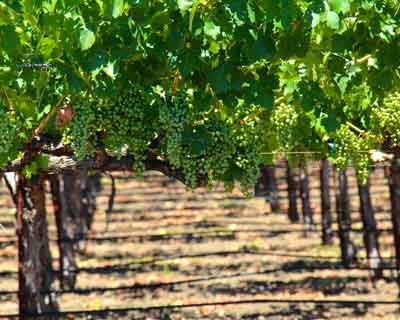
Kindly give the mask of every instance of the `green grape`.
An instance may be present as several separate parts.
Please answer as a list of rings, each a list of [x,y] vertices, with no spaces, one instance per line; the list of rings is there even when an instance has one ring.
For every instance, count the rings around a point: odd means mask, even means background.
[[[78,103],[75,108],[75,115],[72,122],[72,125],[65,134],[64,141],[70,142],[74,149],[78,159],[83,159],[94,155],[95,150],[99,145],[105,148],[108,152],[117,156],[123,156],[129,149],[129,154],[133,155],[135,159],[135,170],[139,173],[144,172],[144,163],[147,149],[149,145],[154,138],[154,134],[159,127],[158,122],[157,106],[152,105],[150,94],[147,93],[142,89],[134,87],[129,90],[120,93],[118,97],[97,99],[82,103]]]
[[[400,92],[394,92],[386,97],[381,105],[373,108],[371,115],[371,121],[375,126],[377,130],[377,135],[383,136],[382,138],[390,140],[386,142],[392,146],[400,146],[400,125],[399,127],[400,119]]]
[[[360,183],[363,184],[367,182],[368,177],[370,170],[371,161],[369,152],[373,147],[373,142],[366,136],[359,135],[352,131],[350,127],[347,125],[342,125],[336,133],[335,139],[335,143],[337,146],[337,152],[335,162],[339,171],[350,165],[353,165],[356,171],[357,177]]]
[[[193,187],[197,185],[199,174],[207,176],[209,188],[217,181],[224,181],[226,190],[232,189],[236,180],[240,182],[242,190],[246,192],[253,185],[258,175],[260,144],[258,138],[260,134],[255,131],[262,129],[255,122],[245,117],[255,110],[250,107],[239,108],[228,121],[224,120],[220,111],[216,109],[206,113],[195,112],[196,108],[188,96],[181,95],[172,98],[172,103],[163,105],[160,112],[160,120],[164,129],[167,133],[165,141],[165,156],[175,168],[182,168],[185,174],[187,186]]]
[[[18,133],[21,126],[18,120],[11,116],[11,114],[4,109],[4,108],[0,106],[0,120],[1,118],[0,125],[0,167],[5,165],[8,161],[13,160],[18,149],[17,147],[18,143]]]
[[[197,187],[200,177],[207,177],[208,187],[212,187],[217,181],[224,181],[227,189],[231,189],[235,181],[239,181],[244,192],[253,186],[257,178],[260,159],[260,145],[261,128],[256,120],[248,116],[257,111],[257,107],[249,107],[243,106],[234,112],[228,120],[223,115],[220,109],[203,112],[198,111],[193,102],[193,96],[185,92],[173,97],[169,97],[162,103],[151,94],[139,88],[134,88],[127,92],[122,92],[117,98],[97,99],[76,104],[74,117],[71,126],[64,131],[63,141],[70,143],[79,159],[83,159],[94,155],[95,149],[101,144],[108,152],[117,156],[122,156],[126,151],[135,158],[135,170],[140,173],[144,171],[144,164],[149,146],[160,131],[165,133],[158,151],[161,158],[167,159],[174,168],[182,170],[185,176],[185,184],[192,188]]]
[[[289,104],[280,104],[274,111],[272,117],[272,121],[275,131],[277,135],[280,148],[286,151],[290,151],[294,149],[299,137],[296,133],[296,127],[298,124],[299,119],[299,115],[295,107]]]

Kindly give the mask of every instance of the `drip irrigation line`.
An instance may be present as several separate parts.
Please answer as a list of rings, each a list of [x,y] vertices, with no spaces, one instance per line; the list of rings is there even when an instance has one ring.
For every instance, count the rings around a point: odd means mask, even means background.
[[[118,209],[114,211],[113,216],[110,220],[111,224],[113,222],[117,223],[134,222],[141,223],[163,219],[159,216],[148,217],[142,221],[133,213],[124,211],[123,213],[117,212]],[[228,212],[222,212],[211,214],[203,215],[204,221],[214,223],[214,220],[209,220],[210,218],[229,219],[240,219],[245,220],[249,218],[259,218],[264,214],[248,214],[241,216],[232,216],[237,213],[240,214],[240,212],[234,211],[235,208],[224,208],[224,210],[232,210]],[[378,209],[374,209],[376,220],[378,222],[390,222],[392,221],[390,216],[391,210],[387,209],[380,210]],[[195,213],[191,214],[173,214],[164,216],[163,218],[168,219],[177,218],[175,219],[184,218],[198,218],[198,214]],[[170,224],[161,226],[160,228],[167,228],[165,227],[176,226],[191,225],[196,226],[196,224],[202,223],[202,219],[188,223],[182,224]],[[15,234],[4,234],[1,228],[0,231],[0,238],[11,237],[15,237]],[[280,212],[267,213],[267,215],[286,215],[286,211],[278,211]],[[357,217],[352,219],[352,223],[363,222],[360,218]],[[294,225],[303,224],[303,222],[291,222],[286,225]],[[106,221],[102,219],[95,219],[96,223],[105,223]],[[352,208],[350,213],[359,213],[359,209]],[[11,223],[11,221],[3,221],[2,223]],[[381,218],[380,215],[384,215]],[[145,229],[149,231],[149,228]],[[103,230],[98,232],[104,232]],[[157,225],[156,228],[159,228]],[[319,216],[319,214],[315,216]]]
[[[396,305],[400,304],[400,300],[346,300],[342,299],[338,300],[328,299],[263,299],[255,299],[233,300],[206,302],[187,304],[156,305],[143,307],[125,307],[100,309],[82,310],[69,310],[54,312],[44,312],[40,314],[28,313],[23,316],[41,319],[42,317],[51,316],[85,315],[102,315],[111,313],[120,314],[131,312],[145,312],[167,310],[177,310],[191,308],[197,308],[211,306],[221,306],[251,304],[316,304],[321,305],[334,304],[344,306],[353,306],[362,304],[367,305]],[[19,318],[20,314],[0,314],[0,318]]]
[[[135,284],[130,286],[110,287],[102,287],[82,288],[63,290],[57,290],[42,292],[42,294],[48,294],[52,293],[61,294],[86,294],[94,292],[102,292],[134,290],[145,289],[149,289],[179,285],[210,281],[215,280],[219,280],[235,278],[249,276],[253,276],[273,273],[277,272],[282,271],[282,267],[272,269],[266,269],[262,271],[254,272],[242,272],[233,274],[221,275],[216,275],[205,277],[197,277],[199,278],[181,280],[170,282],[153,283],[145,284]],[[0,295],[14,295],[18,294],[18,290],[11,291],[3,290],[5,291],[0,291]],[[296,268],[297,270],[301,268]]]
[[[285,253],[275,252],[274,251],[252,250],[248,248],[241,249],[243,250],[229,251],[207,252],[203,253],[193,254],[187,254],[172,256],[161,256],[156,258],[148,259],[143,261],[139,261],[126,263],[115,265],[109,265],[91,268],[81,268],[77,269],[77,272],[94,273],[97,271],[104,271],[118,269],[127,268],[131,267],[135,265],[149,265],[156,264],[162,262],[184,259],[197,258],[213,256],[245,255],[272,256],[276,256],[292,258],[306,259],[312,261],[318,261],[320,262],[324,260],[326,261],[340,263],[342,261],[340,257],[307,255]],[[396,258],[393,257],[381,258],[382,261],[392,261]],[[358,258],[359,261],[366,260],[368,258]],[[377,268],[369,268],[368,270],[374,270]],[[388,267],[389,270],[392,267]],[[363,268],[362,270],[367,270]]]
[[[69,243],[76,243],[82,241],[94,242],[98,243],[107,242],[115,242],[131,240],[137,240],[137,242],[150,241],[177,240],[183,239],[186,240],[193,240],[231,237],[240,234],[252,234],[256,233],[263,237],[274,236],[282,234],[299,233],[318,234],[322,232],[322,229],[315,229],[311,230],[303,229],[235,229],[231,230],[200,231],[190,232],[158,234],[118,235],[93,237],[67,238],[56,239],[51,237],[50,241],[54,242]],[[9,246],[16,244],[17,239],[13,236],[9,236],[13,240],[0,240],[0,249],[3,249]],[[368,232],[371,233],[390,233],[394,230],[391,228],[382,228]],[[363,233],[366,231],[362,228],[351,228],[344,230],[356,233]],[[340,230],[332,229],[332,233],[338,234]]]
[[[397,270],[396,266],[385,265],[381,268],[370,268],[372,267],[357,265],[359,266],[343,267],[341,264],[342,261],[340,257],[293,254],[262,250],[252,250],[248,248],[243,248],[245,249],[234,251],[226,251],[193,254],[159,257],[140,261],[126,263],[115,265],[116,264],[96,267],[77,268],[74,273],[87,273],[92,274],[137,271],[138,266],[149,265],[155,265],[162,262],[184,259],[205,257],[214,256],[244,255],[275,256],[301,259],[306,260],[301,262],[311,263],[315,262],[324,263],[337,263],[338,265],[334,266],[330,265],[322,269],[331,270],[341,269],[354,270],[374,271],[378,269],[383,270]],[[9,276],[18,273],[15,271],[7,271],[0,271],[0,276]],[[386,257],[381,259],[382,261],[387,263],[395,260],[395,257]],[[359,256],[358,261],[368,261],[368,258]],[[53,274],[57,274],[60,270],[53,270]],[[312,270],[315,266],[310,265],[309,269]]]
[[[85,295],[96,292],[102,292],[129,291],[151,289],[166,287],[172,287],[181,285],[205,282],[216,280],[235,279],[242,277],[265,275],[278,272],[303,271],[311,271],[326,270],[328,267],[320,266],[311,266],[313,267],[303,266],[304,267],[293,265],[295,266],[282,266],[272,269],[265,269],[261,271],[247,272],[240,272],[231,274],[215,275],[205,277],[191,276],[196,278],[179,280],[178,281],[154,283],[140,284],[135,284],[127,286],[111,287],[100,287],[65,289],[46,291],[40,292],[43,294],[55,294],[59,295],[68,294]],[[18,290],[0,290],[0,295],[18,295]],[[347,268],[341,267],[336,270],[343,270]],[[388,280],[390,278],[384,278]]]
[[[150,241],[165,240],[169,240],[185,238],[192,239],[199,239],[206,235],[205,240],[207,237],[225,237],[234,235],[240,233],[240,234],[249,233],[259,233],[263,232],[268,233],[277,233],[275,234],[288,233],[304,232],[307,230],[288,230],[290,231],[281,230],[255,229],[251,230],[226,230],[204,231],[188,232],[164,234],[159,234],[125,235],[120,236],[120,235],[100,237],[90,237],[81,239],[77,238],[73,239],[60,239],[61,242],[77,242],[82,240],[87,241],[102,242],[124,240],[134,240],[134,239]],[[58,241],[55,239],[50,239],[53,241]]]

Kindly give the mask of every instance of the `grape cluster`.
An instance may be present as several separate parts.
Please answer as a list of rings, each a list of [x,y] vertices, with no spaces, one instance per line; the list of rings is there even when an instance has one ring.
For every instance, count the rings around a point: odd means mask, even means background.
[[[371,162],[369,151],[373,149],[373,142],[365,135],[356,134],[346,123],[337,130],[335,138],[335,143],[337,146],[337,152],[335,160],[339,171],[352,164],[356,170],[357,178],[361,184],[366,183],[369,175]]]
[[[116,97],[102,98],[76,104],[74,108],[75,114],[70,128],[65,131],[64,142],[71,142],[78,159],[83,159],[94,155],[96,149],[100,147],[105,148],[108,152],[117,156],[122,156],[128,149],[130,154],[134,156],[136,169],[139,171],[144,171],[143,161],[145,158],[145,152],[153,139],[158,125],[158,107],[153,104],[149,95],[142,89],[133,87],[128,91],[122,92]]]
[[[204,112],[196,106],[193,95],[186,91],[176,96],[160,98],[139,88],[134,88],[114,98],[103,98],[75,103],[74,108],[75,114],[69,127],[64,129],[64,143],[70,143],[75,151],[77,158],[82,159],[93,156],[99,147],[104,147],[107,152],[119,156],[127,152],[135,157],[136,169],[139,173],[144,170],[143,162],[152,141],[162,132],[162,138],[156,151],[158,156],[169,161],[172,166],[183,171],[186,185],[193,188],[197,186],[200,178],[207,179],[208,186],[212,187],[217,181],[224,181],[226,189],[231,189],[236,181],[240,182],[243,191],[247,192],[254,184],[257,178],[261,145],[259,139],[261,129],[257,120],[249,116],[255,109],[244,106],[227,117],[221,108],[216,107]]]
[[[207,176],[209,188],[217,181],[223,181],[227,190],[232,189],[235,181],[239,181],[243,191],[247,192],[248,188],[253,185],[258,175],[259,153],[260,145],[254,124],[249,121],[243,121],[244,116],[237,114],[228,119],[222,117],[222,111],[216,108],[206,113],[198,112],[189,95],[181,95],[173,98],[171,102],[163,105],[160,112],[160,121],[163,128],[166,132],[165,142],[165,156],[175,168],[180,168],[184,171],[187,185],[194,188],[197,184],[199,175]]]
[[[293,105],[289,104],[279,104],[274,111],[271,119],[273,124],[274,130],[277,135],[278,141],[280,148],[286,151],[292,151],[295,147],[296,141],[298,141],[298,137],[296,134],[296,128],[298,124],[299,115],[296,109]]]
[[[19,125],[17,120],[12,117],[4,108],[0,106],[0,120],[1,118],[0,125],[0,167],[5,165],[8,161],[13,160],[13,155],[17,149],[17,142],[16,140],[18,135],[18,131]]]
[[[381,105],[378,107],[373,108],[371,116],[371,122],[376,128],[377,134],[382,135],[383,132],[386,138],[390,138],[390,144],[397,147],[400,146],[400,125],[399,127],[400,119],[400,92],[394,92],[386,97]]]

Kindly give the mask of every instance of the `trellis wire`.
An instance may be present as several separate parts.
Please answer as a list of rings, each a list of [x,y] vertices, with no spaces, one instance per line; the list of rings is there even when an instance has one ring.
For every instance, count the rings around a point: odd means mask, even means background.
[[[95,315],[102,315],[112,313],[143,312],[167,310],[174,310],[190,308],[197,308],[211,306],[241,305],[246,304],[316,304],[320,305],[327,304],[334,304],[348,306],[352,306],[361,304],[370,305],[396,305],[400,304],[400,300],[356,300],[306,299],[245,299],[243,300],[220,301],[186,304],[164,305],[158,305],[143,307],[125,307],[87,310],[74,310],[54,312],[44,312],[40,314],[27,313],[23,315],[34,318],[39,318],[47,316],[88,315],[86,314]],[[0,314],[0,318],[19,318],[20,314]]]

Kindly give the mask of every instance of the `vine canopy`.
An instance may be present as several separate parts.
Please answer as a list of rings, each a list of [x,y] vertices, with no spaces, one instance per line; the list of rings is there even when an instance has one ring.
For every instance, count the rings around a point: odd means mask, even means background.
[[[366,148],[379,148],[383,146],[392,151],[398,147],[398,129],[387,116],[400,117],[398,98],[400,71],[400,41],[399,3],[395,0],[276,0],[256,1],[180,0],[176,1],[100,0],[92,1],[38,0],[0,1],[0,110],[2,121],[0,125],[0,166],[6,167],[11,161],[20,160],[28,175],[45,168],[44,157],[55,152],[81,160],[95,158],[99,169],[104,159],[133,157],[135,170],[147,169],[149,161],[161,161],[175,173],[180,172],[184,182],[191,186],[223,181],[229,189],[235,181],[241,182],[244,190],[254,183],[259,163],[274,160],[264,154],[310,150],[326,155],[328,142],[338,144],[338,153],[331,155],[339,163],[359,163],[361,177],[370,159],[357,156]],[[56,113],[72,108],[70,121],[56,122]]]

